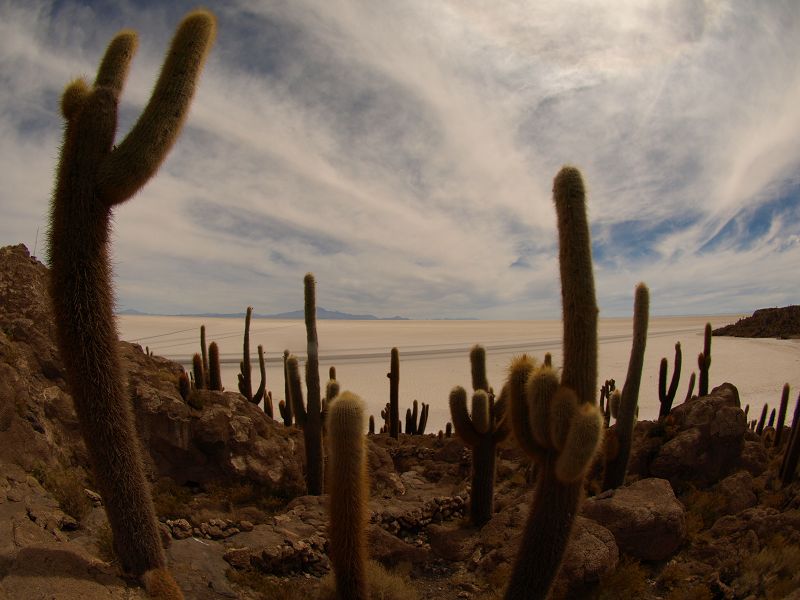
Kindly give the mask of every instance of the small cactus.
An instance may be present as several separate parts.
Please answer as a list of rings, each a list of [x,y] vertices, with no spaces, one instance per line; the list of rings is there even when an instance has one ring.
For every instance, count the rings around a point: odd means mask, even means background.
[[[675,347],[674,369],[670,384],[668,389],[666,382],[667,378],[668,362],[666,358],[662,358],[659,371],[659,398],[660,402],[659,419],[660,420],[667,416],[671,410],[678,386],[680,378],[682,355],[680,342],[676,342]]]
[[[329,552],[335,575],[337,600],[368,600],[366,570],[367,550],[366,535],[369,515],[365,441],[363,436],[364,422],[364,402],[357,396],[345,390],[330,408],[327,440],[329,461],[328,465],[329,473]]]
[[[290,392],[290,384],[287,363],[290,353],[288,349],[285,349],[283,353],[284,390],[285,401],[279,401],[279,411],[285,426],[288,427],[292,426],[294,418]]]
[[[193,378],[194,376],[195,389],[204,389],[205,375],[203,370],[203,366],[202,359],[199,353],[194,353],[192,360]]]
[[[704,351],[698,355],[699,378],[698,391],[699,397],[707,396],[709,392],[709,371],[711,363],[711,343],[712,329],[710,323],[706,323],[704,333]]]
[[[783,386],[775,430],[774,447],[779,448],[783,438],[783,433],[790,391],[790,387],[788,383]]]
[[[755,430],[756,434],[761,435],[765,426],[766,422],[768,408],[768,404],[765,403],[762,408],[762,411],[757,423]]]
[[[223,391],[223,388],[221,378],[221,369],[218,345],[214,342],[211,342],[208,349],[209,361],[209,370],[210,370],[208,379],[209,383],[209,389],[213,391]]]
[[[179,376],[178,381],[179,393],[183,401],[187,401],[187,399],[191,391],[191,385],[189,377],[187,373],[184,370]]]

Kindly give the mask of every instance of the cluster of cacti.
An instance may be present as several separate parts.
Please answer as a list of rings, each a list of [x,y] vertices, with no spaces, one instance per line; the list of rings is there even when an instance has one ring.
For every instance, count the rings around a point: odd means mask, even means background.
[[[709,371],[711,363],[711,340],[712,332],[711,323],[706,323],[704,331],[704,351],[698,355],[699,376],[698,391],[699,397],[707,396],[709,392]]]
[[[181,130],[198,78],[215,34],[215,19],[207,11],[196,11],[186,16],[178,28],[148,104],[127,136],[115,145],[119,99],[137,43],[135,32],[121,31],[109,44],[92,85],[79,78],[68,85],[61,98],[61,111],[66,123],[50,217],[49,260],[51,268],[50,291],[57,331],[57,340],[82,433],[112,531],[114,551],[124,571],[144,578],[147,586],[163,598],[181,598],[181,594],[165,569],[165,559],[130,404],[120,366],[113,310],[112,272],[109,251],[112,208],[132,197],[156,172]]]
[[[465,389],[458,386],[451,391],[449,399],[450,410],[457,436],[472,450],[471,484],[470,499],[470,519],[474,526],[481,526],[489,520],[493,513],[496,446],[506,438],[509,432],[507,426],[501,420],[503,411],[495,405],[494,396],[489,394],[490,388],[486,377],[485,358],[485,349],[480,346],[474,346],[470,353],[473,393],[471,401],[471,415],[467,410],[467,394]]]
[[[318,340],[316,328],[316,314],[315,281],[312,273],[307,273],[304,278],[304,306],[307,341],[307,361],[305,367],[305,376],[308,402],[304,402],[297,358],[291,355],[286,358],[286,366],[289,388],[288,396],[296,422],[303,429],[306,457],[306,476],[307,494],[312,495],[321,495],[323,491],[323,474],[324,470],[322,442],[322,411],[318,355]]]
[[[798,395],[789,436],[789,440],[780,465],[779,476],[783,486],[789,485],[793,481],[795,477],[800,456],[800,395]]]
[[[649,290],[642,282],[636,288],[634,306],[633,340],[626,379],[619,397],[615,429],[613,433],[615,440],[614,448],[617,452],[607,452],[606,457],[604,479],[602,486],[603,491],[623,485],[630,455],[633,431],[638,413],[638,399],[647,335],[649,312]],[[610,450],[611,444],[607,444],[606,449]]]
[[[201,407],[196,398],[190,391],[205,389],[216,391],[223,391],[221,379],[221,370],[218,347],[215,342],[211,342],[210,346],[206,347],[206,334],[205,325],[201,325],[200,334],[201,353],[195,353],[192,358],[192,369],[189,373],[183,372],[178,376],[178,388],[182,399],[196,409]]]
[[[367,557],[366,534],[368,522],[368,490],[366,472],[366,453],[363,433],[364,423],[364,402],[357,396],[345,390],[331,406],[328,418],[329,434],[327,438],[328,453],[330,522],[329,527],[329,552],[336,579],[336,600],[367,600],[367,590],[366,563]]]
[[[390,370],[387,376],[390,382],[390,398],[388,416],[389,416],[388,429],[390,436],[396,439],[399,437],[400,430],[399,409],[399,351],[395,346],[390,353]]]
[[[553,181],[559,236],[559,261],[562,286],[564,362],[560,382],[554,370],[547,366],[536,367],[526,355],[513,360],[504,394],[510,403],[509,414],[515,436],[521,448],[535,460],[539,468],[534,498],[505,598],[511,600],[546,598],[561,564],[583,493],[583,480],[602,438],[602,418],[596,404],[597,360],[597,313],[583,181],[577,169],[564,167]]]
[[[427,424],[427,422],[429,411],[429,405],[423,402],[420,409],[417,399],[413,400],[413,411],[411,408],[407,409],[406,416],[406,421],[405,432],[409,435],[424,435]]]
[[[674,370],[668,389],[667,386],[667,381],[668,361],[666,357],[661,359],[659,371],[659,398],[660,402],[659,419],[665,418],[670,412],[672,407],[679,383],[682,363],[682,355],[680,342],[676,342],[675,347]]]

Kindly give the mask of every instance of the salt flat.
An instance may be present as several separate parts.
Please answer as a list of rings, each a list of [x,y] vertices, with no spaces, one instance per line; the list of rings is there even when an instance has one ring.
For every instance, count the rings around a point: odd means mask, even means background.
[[[469,348],[477,342],[487,347],[487,367],[490,383],[499,391],[511,357],[525,351],[541,360],[545,352],[551,352],[556,366],[561,362],[561,321],[344,321],[322,320],[317,323],[320,346],[320,375],[324,386],[329,366],[335,365],[341,387],[362,395],[377,422],[389,395],[389,351],[395,345],[400,351],[400,390],[401,416],[414,399],[431,404],[428,431],[442,430],[449,419],[447,400],[450,389],[457,384],[470,388]],[[712,342],[711,387],[728,380],[738,387],[743,406],[750,403],[750,418],[757,418],[765,401],[773,408],[778,404],[783,383],[792,385],[789,419],[800,387],[800,340],[754,339],[714,337]],[[149,347],[153,352],[189,366],[193,354],[199,351],[199,325],[206,324],[207,342],[217,341],[223,363],[223,382],[226,389],[237,390],[236,377],[241,359],[244,319],[146,316],[119,316],[120,338]],[[680,341],[683,349],[683,370],[675,405],[684,399],[690,373],[697,369],[697,354],[702,351],[704,323],[710,322],[714,328],[736,321],[741,315],[676,317],[651,317],[640,397],[640,419],[654,419],[658,413],[658,369],[661,358],[667,356],[672,374],[675,342]],[[306,354],[305,328],[302,320],[253,319],[251,325],[251,356],[254,378],[258,380],[257,345],[263,344],[267,358],[267,385],[276,401],[283,398],[282,354],[285,347],[302,358]],[[627,318],[600,319],[599,381],[614,377],[619,387],[625,381],[633,322]]]

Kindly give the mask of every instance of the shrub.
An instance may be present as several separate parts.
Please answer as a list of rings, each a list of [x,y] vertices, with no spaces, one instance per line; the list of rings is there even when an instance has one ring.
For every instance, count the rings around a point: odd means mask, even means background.
[[[93,505],[85,493],[85,473],[77,467],[72,467],[61,470],[55,469],[48,469],[42,465],[37,465],[32,473],[45,489],[52,494],[62,510],[68,515],[79,521],[91,511]]]
[[[595,593],[595,600],[637,600],[648,593],[647,571],[634,559],[624,556],[620,561],[616,570],[602,577],[599,585]]]
[[[393,573],[385,569],[380,563],[370,560],[367,564],[367,577],[369,589],[369,596],[371,600],[419,600],[418,595],[412,586],[408,578],[397,573]],[[331,572],[321,580],[321,586],[319,596],[319,600],[336,600],[334,573]]]

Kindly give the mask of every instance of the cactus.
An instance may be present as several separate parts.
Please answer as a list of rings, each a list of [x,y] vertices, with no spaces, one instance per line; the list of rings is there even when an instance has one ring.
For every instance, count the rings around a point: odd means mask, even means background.
[[[389,428],[390,436],[397,439],[400,432],[399,409],[399,350],[395,347],[391,349],[390,358],[390,372],[386,374],[390,381],[390,393]]]
[[[762,408],[762,411],[757,423],[755,430],[756,434],[761,435],[765,426],[768,408],[768,404],[765,403]]]
[[[448,439],[452,436],[452,423],[447,421],[445,429],[445,434]]]
[[[788,443],[780,467],[779,476],[784,487],[788,485],[794,480],[800,455],[800,396],[799,394],[796,404]]]
[[[711,341],[712,329],[710,323],[706,323],[704,333],[704,351],[698,355],[699,378],[698,393],[700,397],[707,396],[709,392],[709,371],[711,363]]]
[[[659,421],[668,415],[672,407],[679,383],[682,359],[682,355],[680,342],[676,342],[675,348],[674,370],[668,390],[666,383],[668,366],[668,362],[666,358],[662,358],[659,371],[659,398],[660,402]]]
[[[208,379],[209,383],[209,389],[213,391],[223,391],[221,376],[221,370],[218,345],[214,342],[211,342],[208,349],[209,361],[209,370],[210,370]]]
[[[204,384],[207,389],[211,389],[209,380],[210,376],[208,354],[206,342],[206,332],[205,325],[201,325],[200,333],[201,345],[201,353],[203,369],[206,378]]]
[[[774,429],[774,425],[776,414],[776,410],[777,409],[773,408],[770,413],[768,421],[767,426]]]
[[[646,344],[649,310],[649,289],[641,282],[636,288],[634,306],[633,340],[626,379],[620,399],[616,427],[617,451],[614,456],[607,456],[606,460],[603,486],[603,490],[613,489],[623,485],[630,455],[632,437],[637,411],[639,390]]]
[[[336,373],[336,369],[335,366],[330,366],[329,369],[329,380],[337,381]]]
[[[368,430],[369,435],[374,435],[375,433],[375,420],[373,415],[370,415],[369,419],[369,423]]]
[[[599,408],[600,411],[603,416],[603,423],[604,429],[608,429],[611,415],[611,397],[616,388],[614,378],[606,380],[601,388]],[[544,366],[552,367],[552,364],[543,363],[546,365]]]
[[[202,359],[199,353],[194,353],[192,360],[192,367],[195,389],[204,389],[205,375],[203,369]]]
[[[690,401],[692,397],[695,385],[696,379],[696,375],[693,371],[690,376],[689,382],[687,390],[687,393],[685,397],[684,402]]]
[[[249,336],[251,320],[253,308],[248,306],[246,310],[245,321],[245,327],[243,341],[243,358],[240,364],[240,372],[238,375],[238,385],[240,393],[250,402],[258,405],[264,397],[266,386],[266,377],[263,348],[260,344],[258,347],[258,351],[261,381],[255,396],[252,391],[252,387]]]
[[[60,103],[66,125],[51,208],[49,240],[50,288],[59,346],[80,425],[112,531],[114,549],[123,570],[137,576],[164,568],[165,562],[149,487],[143,469],[141,452],[120,366],[113,310],[112,270],[109,255],[112,208],[130,198],[154,175],[180,132],[204,61],[215,34],[215,18],[204,10],[188,14],[177,29],[151,98],[135,125],[123,140],[114,145],[119,98],[136,45],[136,33],[123,31],[111,41],[100,65],[93,86],[81,79],[68,84]],[[181,597],[177,587],[162,597]]]
[[[189,395],[191,391],[191,385],[189,377],[187,373],[184,370],[179,376],[178,381],[179,393],[183,401],[187,401]]]
[[[284,393],[285,401],[279,401],[279,412],[286,428],[292,425],[294,418],[290,392],[290,384],[287,364],[288,358],[290,354],[288,349],[285,349],[283,355],[284,388]]]
[[[779,448],[782,442],[783,432],[788,404],[790,390],[790,386],[787,382],[783,387],[775,431],[774,447]]]
[[[406,433],[410,435],[424,435],[429,411],[429,405],[423,402],[420,410],[418,401],[415,399],[413,402],[413,410],[407,408],[406,417]]]
[[[533,501],[506,595],[506,600],[546,598],[559,569],[583,494],[583,480],[602,438],[602,418],[595,402],[597,383],[597,311],[592,270],[590,239],[586,213],[583,181],[577,169],[565,166],[554,179],[554,199],[556,207],[559,237],[559,262],[562,286],[564,363],[560,383],[553,368],[544,366],[536,370],[533,360],[523,355],[512,362],[505,388],[510,403],[509,415],[515,436],[522,449],[538,463],[539,471]]]
[[[486,352],[483,346],[476,344],[471,348],[470,353],[471,378],[473,391],[482,390],[488,393],[490,388],[486,373]]]
[[[480,527],[490,519],[493,513],[496,445],[505,439],[509,430],[496,421],[494,403],[485,390],[479,389],[473,394],[471,417],[467,410],[467,394],[463,387],[458,386],[451,391],[449,399],[450,410],[457,436],[472,449],[471,493],[470,491],[470,519],[473,525]]]
[[[272,391],[267,391],[264,398],[264,411],[270,418],[274,420],[274,409],[272,395]]]
[[[368,523],[368,491],[366,471],[366,453],[363,433],[364,425],[364,402],[357,396],[345,390],[331,407],[328,426],[330,434],[327,438],[329,462],[329,511],[330,515],[329,538],[329,552],[336,579],[336,600],[364,600],[368,599],[367,588],[366,565],[367,555],[366,534]]]

